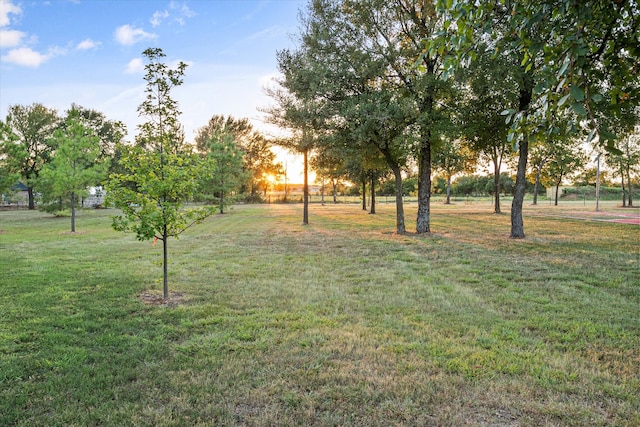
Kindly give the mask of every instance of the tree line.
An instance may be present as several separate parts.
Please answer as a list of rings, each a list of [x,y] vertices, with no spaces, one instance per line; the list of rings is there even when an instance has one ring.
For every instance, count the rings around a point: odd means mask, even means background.
[[[631,143],[639,112],[640,81],[637,77],[639,9],[636,1],[548,1],[534,2],[481,0],[472,2],[415,0],[311,0],[302,12],[295,48],[278,51],[277,57],[281,76],[268,91],[273,104],[265,109],[272,122],[292,131],[280,143],[299,152],[313,163],[316,170],[329,179],[341,174],[369,189],[372,199],[379,179],[391,174],[396,186],[396,232],[406,233],[403,203],[403,179],[416,170],[418,205],[415,232],[430,233],[432,177],[438,168],[448,179],[472,167],[479,159],[493,165],[494,194],[498,195],[502,166],[508,157],[515,156],[516,172],[511,210],[511,238],[525,237],[522,210],[528,172],[538,178],[551,168],[560,179],[579,167],[582,145],[599,152],[620,172],[627,187],[631,182],[631,172],[638,164],[637,142]],[[495,210],[501,212],[497,196]],[[303,222],[309,222],[305,208]]]

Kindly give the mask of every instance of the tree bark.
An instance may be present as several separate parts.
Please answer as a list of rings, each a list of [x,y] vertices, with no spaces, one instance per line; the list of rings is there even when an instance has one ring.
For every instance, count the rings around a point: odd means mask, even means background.
[[[35,206],[34,193],[33,187],[29,187],[27,188],[28,198],[28,209],[31,210],[35,210]]]
[[[303,153],[304,163],[304,181],[303,200],[303,225],[309,225],[309,203],[308,172],[308,149],[305,149]]]
[[[430,233],[430,206],[431,184],[431,146],[430,141],[427,136],[427,140],[423,142],[419,159],[418,198],[418,210],[416,226],[416,232],[419,234]],[[400,196],[402,196],[402,189],[400,189]]]
[[[559,191],[560,181],[559,181],[556,183],[555,196],[554,206],[558,206],[558,199]]]
[[[536,170],[535,181],[533,199],[533,205],[537,205],[537,201],[539,185],[540,181],[540,170],[539,166]]]
[[[516,179],[515,191],[511,211],[511,231],[510,238],[525,238],[522,210],[526,186],[526,173],[528,153],[528,141],[525,135],[525,137],[519,146],[519,158]]]
[[[446,199],[445,204],[450,204],[451,186],[451,178],[452,178],[450,174],[448,174],[447,176],[447,180]]]
[[[75,232],[75,194],[73,191],[71,194],[71,232]]]
[[[362,209],[366,211],[366,178],[363,178],[362,181]]]
[[[495,166],[494,171],[494,213],[499,214],[501,213],[500,202],[500,195],[499,191],[500,187],[499,183],[500,175],[499,166],[494,163]]]
[[[168,243],[167,245],[168,238],[168,234],[166,225],[164,226],[162,242],[163,240],[163,297],[166,301],[169,297],[168,284]]]
[[[370,186],[371,196],[370,194],[371,205],[370,214],[374,214],[376,213],[375,202],[375,185],[376,181],[374,177],[372,175],[371,180]]]
[[[396,205],[396,230],[397,234],[405,234],[406,231],[404,219],[403,198],[402,178],[401,171],[399,167],[396,166],[391,168],[395,178],[396,196],[395,194]]]

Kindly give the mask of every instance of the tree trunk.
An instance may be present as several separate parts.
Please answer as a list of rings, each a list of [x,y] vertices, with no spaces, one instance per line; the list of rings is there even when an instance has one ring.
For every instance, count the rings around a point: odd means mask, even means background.
[[[395,197],[396,201],[396,230],[397,234],[405,234],[406,231],[404,219],[402,178],[400,167],[396,166],[392,168],[394,174],[395,180],[396,193]]]
[[[303,225],[309,225],[309,201],[308,194],[309,196],[308,179],[308,149],[305,149],[303,153],[304,163],[304,179],[303,202]]]
[[[371,180],[370,186],[371,196],[370,194],[371,205],[370,214],[374,214],[376,213],[375,204],[375,188],[376,180],[372,175]]]
[[[535,181],[534,190],[533,201],[533,205],[537,205],[537,201],[539,185],[540,181],[540,169],[539,166],[536,170]]]
[[[500,195],[499,191],[500,187],[499,183],[500,175],[499,165],[497,165],[494,161],[494,213],[499,214],[501,213],[500,204]]]
[[[168,247],[167,242],[168,238],[167,225],[164,226],[162,242],[163,240],[163,297],[166,301],[169,297],[168,284]]]
[[[526,190],[526,175],[528,156],[528,135],[524,135],[523,139],[519,145],[519,155],[514,196],[512,201],[511,216],[511,231],[510,238],[525,238],[522,210],[524,198]],[[519,93],[519,97],[518,101],[519,111],[527,111],[532,100],[534,86],[534,82],[530,72],[525,72],[523,76],[523,83]]]
[[[333,203],[336,204],[337,204],[337,181],[334,179],[332,179],[332,189]]]
[[[446,200],[445,204],[450,204],[451,186],[451,180],[452,178],[450,174],[448,174],[447,177],[447,183],[446,196]]]
[[[429,136],[427,136],[427,140],[423,142],[419,158],[418,185],[418,210],[416,226],[416,232],[419,234],[430,233],[430,206],[431,184],[431,152]],[[400,196],[402,196],[402,189],[400,189]]]
[[[629,207],[633,207],[632,190],[633,189],[632,184],[630,173],[630,167],[628,164],[627,169],[627,180],[628,198],[628,202],[627,206]]]
[[[30,210],[34,210],[35,208],[35,204],[33,187],[29,187],[27,188],[28,196],[28,209]]]
[[[528,142],[526,136],[525,137],[519,146],[519,157],[517,170],[515,190],[511,210],[511,231],[510,238],[525,238],[522,210],[525,192],[526,190],[526,173],[528,153]]]
[[[366,211],[366,178],[363,178],[362,181],[362,209]]]
[[[73,191],[71,194],[71,232],[75,232],[75,194]]]
[[[559,181],[556,183],[555,196],[554,206],[558,206],[558,199],[559,191],[560,181]]]
[[[622,195],[622,207],[626,207],[626,201],[625,182],[625,176],[624,169],[621,165],[621,171],[620,169],[621,175]]]

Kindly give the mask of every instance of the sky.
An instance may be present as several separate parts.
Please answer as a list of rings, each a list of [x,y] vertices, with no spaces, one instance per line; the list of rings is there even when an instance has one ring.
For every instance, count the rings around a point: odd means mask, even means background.
[[[172,67],[180,61],[188,64],[182,85],[173,89],[172,96],[178,101],[187,140],[192,141],[198,128],[204,126],[213,115],[231,115],[237,118],[249,118],[256,129],[268,134],[278,133],[276,129],[266,123],[264,114],[257,109],[273,104],[263,90],[278,76],[276,51],[296,46],[294,40],[299,27],[298,16],[306,0],[20,0],[0,0],[0,119],[5,120],[9,106],[40,103],[63,114],[73,103],[102,112],[108,119],[122,121],[127,125],[129,140],[133,140],[140,122],[136,109],[144,99],[145,82],[143,78],[145,61],[141,52],[150,47],[161,48],[165,54],[164,62]]]

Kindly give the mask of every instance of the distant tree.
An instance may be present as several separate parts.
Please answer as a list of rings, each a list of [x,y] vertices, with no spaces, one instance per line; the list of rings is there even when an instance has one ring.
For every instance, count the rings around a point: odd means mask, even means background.
[[[71,232],[75,232],[76,204],[80,198],[87,193],[87,187],[102,181],[106,176],[109,163],[107,159],[101,159],[101,152],[99,144],[100,139],[96,134],[82,124],[81,119],[77,113],[72,111],[69,115],[62,128],[55,131],[53,138],[56,149],[55,154],[50,162],[44,165],[40,175],[40,181],[39,185],[43,185],[48,190],[46,195],[49,200],[59,199],[69,201],[71,212]]]
[[[534,187],[533,198],[533,205],[537,205],[538,194],[541,182],[541,175],[544,168],[552,155],[550,146],[541,142],[539,142],[533,146],[530,151],[530,164],[533,174]]]
[[[243,182],[245,182],[250,172],[243,169],[244,164],[243,162],[242,153],[234,141],[234,137],[231,133],[221,132],[211,136],[206,147],[206,158],[210,166],[209,173],[202,178],[203,191],[215,195],[218,200],[219,213],[224,214],[224,208],[228,203],[228,197],[231,192],[239,189]]]
[[[170,69],[161,61],[166,55],[158,48],[149,48],[142,53],[149,61],[145,68],[146,99],[138,108],[138,114],[148,120],[139,126],[140,132],[133,147],[122,146],[121,173],[112,174],[108,187],[108,197],[123,213],[113,217],[113,228],[119,231],[133,231],[139,240],[155,239],[163,242],[163,294],[165,299],[169,298],[168,287],[168,240],[171,236],[176,238],[190,227],[201,222],[216,211],[211,207],[184,209],[182,203],[192,199],[197,189],[199,177],[210,171],[207,162],[194,153],[190,145],[184,143],[184,134],[178,119],[180,114],[177,102],[171,98],[171,89],[182,84],[186,64],[180,62],[176,69]]]
[[[0,156],[5,156],[6,161],[5,166],[8,173],[18,173],[27,187],[29,209],[35,209],[34,189],[41,171],[45,164],[51,160],[55,147],[52,137],[55,130],[59,124],[59,120],[56,110],[50,109],[41,104],[36,103],[28,106],[18,105],[10,106],[5,123],[0,130],[3,134],[0,138]]]
[[[555,200],[554,205],[558,205],[559,188],[564,178],[571,174],[576,173],[579,169],[583,167],[586,162],[586,155],[581,151],[580,142],[574,139],[571,139],[566,142],[561,141],[551,142],[547,142],[550,146],[550,156],[548,164],[542,171],[541,177],[542,181],[545,185],[553,185],[555,188]]]
[[[195,140],[198,151],[206,154],[208,145],[212,138],[216,138],[223,133],[232,135],[234,143],[241,152],[244,166],[246,181],[242,186],[246,188],[247,200],[252,202],[260,200],[259,194],[262,189],[266,188],[267,182],[269,176],[277,177],[283,173],[282,165],[277,162],[275,153],[271,149],[273,144],[253,127],[249,120],[245,118],[237,119],[232,116],[213,115],[207,124],[198,130]]]
[[[633,175],[640,173],[640,134],[636,133],[631,133],[622,137],[618,143],[619,153],[610,154],[610,163],[614,164],[621,178],[623,191],[622,198],[622,207],[633,207],[633,201],[632,193],[633,185]]]
[[[434,168],[443,172],[446,178],[446,199],[445,204],[450,204],[452,177],[458,173],[468,170],[476,163],[472,152],[463,144],[461,140],[446,140],[437,146],[437,150],[433,157]]]

